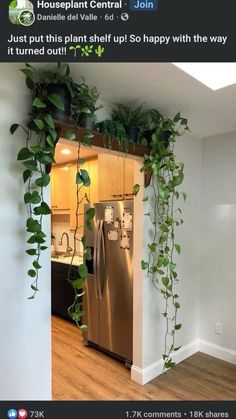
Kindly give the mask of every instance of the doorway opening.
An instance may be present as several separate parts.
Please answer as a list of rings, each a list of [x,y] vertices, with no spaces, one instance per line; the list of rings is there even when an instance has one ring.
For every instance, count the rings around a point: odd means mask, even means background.
[[[94,222],[103,222],[105,245],[110,253],[103,261],[105,271],[113,269],[109,274],[122,284],[113,291],[112,282],[107,281],[107,286],[100,277],[104,301],[106,297],[106,304],[100,305],[99,312],[94,309],[99,302],[99,296],[87,289],[85,294],[90,296],[85,303],[85,312],[92,314],[83,316],[89,327],[88,331],[82,336],[81,330],[74,324],[69,315],[67,309],[71,305],[74,293],[66,278],[70,262],[75,224],[76,175],[78,146],[75,142],[60,138],[56,148],[55,158],[56,164],[52,166],[51,179],[51,205],[52,213],[51,220],[52,244],[51,248],[52,284],[52,323],[53,399],[63,399],[63,387],[72,377],[66,367],[73,361],[73,371],[80,375],[80,366],[83,372],[82,385],[90,389],[89,381],[95,379],[101,368],[106,375],[106,369],[113,368],[116,374],[124,375],[129,381],[132,374],[117,359],[125,360],[127,365],[142,365],[142,274],[141,265],[143,242],[143,175],[140,171],[143,159],[139,157],[97,147],[81,147],[79,156],[85,160],[83,166],[89,173],[92,183],[86,192],[91,205],[104,212]],[[79,240],[73,264],[73,275],[78,276],[76,267],[83,262],[83,249]],[[81,204],[78,219],[80,228],[78,234],[84,236],[84,205]],[[133,187],[136,183],[140,185],[139,194],[134,198]],[[77,399],[84,399],[79,390]],[[92,347],[88,348],[83,346],[83,341]],[[94,348],[105,349],[104,352]],[[86,375],[85,368],[90,372]],[[94,247],[92,241],[89,246]],[[61,373],[65,369],[61,380]],[[91,276],[92,283],[95,277]],[[110,288],[108,293],[105,287]],[[124,326],[120,328],[122,321]]]

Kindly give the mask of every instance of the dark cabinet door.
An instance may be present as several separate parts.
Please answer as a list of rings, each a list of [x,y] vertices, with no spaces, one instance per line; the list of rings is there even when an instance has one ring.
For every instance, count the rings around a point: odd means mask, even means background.
[[[73,304],[74,300],[74,290],[70,284],[67,280],[69,265],[64,264],[60,263],[52,262],[52,287],[51,291],[52,301],[51,300],[52,306],[52,313],[60,316],[65,319],[74,322],[71,318],[68,313],[68,308]],[[78,279],[78,267],[74,266],[73,265],[71,275],[71,279]]]

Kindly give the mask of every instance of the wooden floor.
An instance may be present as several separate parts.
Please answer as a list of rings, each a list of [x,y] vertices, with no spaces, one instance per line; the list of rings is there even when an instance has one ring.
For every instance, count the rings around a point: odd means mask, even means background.
[[[94,349],[84,347],[81,341],[80,331],[72,324],[53,316],[52,323],[53,374],[53,400],[60,400],[236,400],[236,366],[201,353],[197,353],[178,365],[166,374],[157,378],[144,386],[140,385],[130,380],[130,372],[121,363]]]

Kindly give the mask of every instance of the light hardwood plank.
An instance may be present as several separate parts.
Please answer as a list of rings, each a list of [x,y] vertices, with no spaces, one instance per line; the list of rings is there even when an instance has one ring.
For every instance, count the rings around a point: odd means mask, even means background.
[[[236,366],[201,353],[197,353],[178,365],[174,369],[143,386],[131,381],[130,372],[120,362],[97,350],[83,346],[80,332],[76,326],[57,317],[53,316],[52,321],[52,349],[53,371],[53,400],[60,400],[236,400]]]

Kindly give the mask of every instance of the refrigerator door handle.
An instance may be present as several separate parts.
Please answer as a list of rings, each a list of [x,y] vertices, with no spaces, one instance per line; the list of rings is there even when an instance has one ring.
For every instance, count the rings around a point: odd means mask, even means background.
[[[105,243],[104,238],[103,227],[104,221],[100,219],[98,234],[98,245],[97,250],[98,248],[97,255],[97,275],[98,295],[99,299],[102,300],[102,294],[103,288],[102,284],[104,283],[104,278],[102,278],[103,273],[104,275],[105,259]]]
[[[95,227],[94,236],[94,243],[93,262],[93,270],[95,281],[95,291],[96,299],[98,299],[99,298],[98,291],[97,276],[98,272],[97,267],[98,249],[98,238],[100,225],[100,221],[99,219],[96,223]]]

